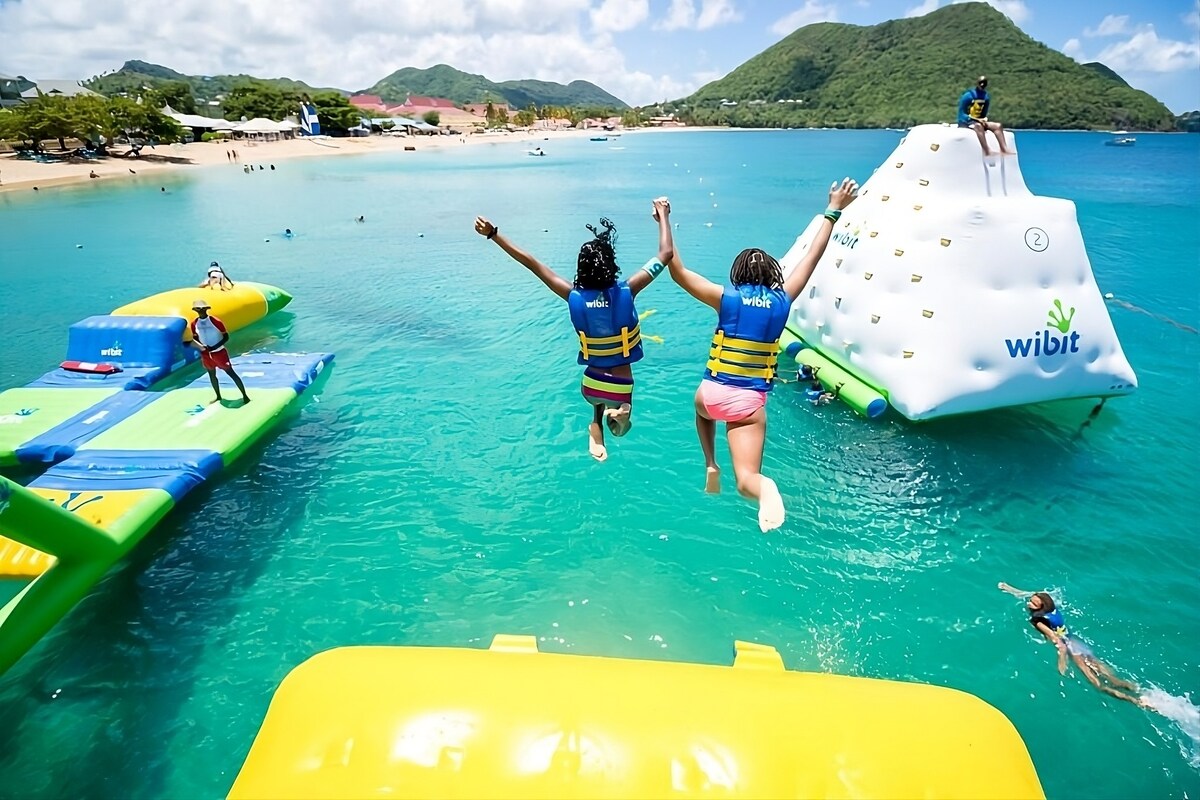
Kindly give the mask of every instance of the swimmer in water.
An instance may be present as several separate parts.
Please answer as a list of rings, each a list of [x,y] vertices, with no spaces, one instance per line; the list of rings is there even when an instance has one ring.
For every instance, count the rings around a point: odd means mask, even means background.
[[[294,236],[294,235],[290,228],[286,228],[284,233],[285,237],[290,238]]]
[[[528,269],[555,294],[567,303],[579,346],[578,363],[585,366],[581,387],[583,398],[593,407],[592,419],[588,427],[590,456],[601,462],[607,459],[604,426],[616,437],[624,436],[630,430],[633,393],[632,364],[643,357],[639,317],[635,305],[635,297],[659,275],[673,256],[673,243],[669,221],[670,205],[665,197],[652,202],[652,217],[659,226],[659,254],[627,280],[620,279],[615,254],[615,228],[609,219],[601,218],[602,232],[588,224],[594,238],[580,246],[574,280],[570,282],[505,238],[494,223],[480,216],[475,221],[476,232],[497,244],[505,253]]]
[[[1028,592],[1017,589],[1002,581],[997,585],[1000,590],[1017,597],[1027,598],[1025,609],[1030,614],[1029,623],[1057,648],[1059,673],[1066,676],[1069,657],[1092,685],[1103,693],[1147,709],[1152,708],[1139,697],[1119,691],[1123,689],[1135,692],[1140,691],[1138,686],[1117,676],[1110,667],[1101,661],[1093,652],[1089,646],[1068,631],[1062,614],[1057,608],[1054,600],[1048,592]]]

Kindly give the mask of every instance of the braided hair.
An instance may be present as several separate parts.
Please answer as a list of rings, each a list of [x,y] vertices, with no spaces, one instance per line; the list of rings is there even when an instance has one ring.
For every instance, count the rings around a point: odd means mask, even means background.
[[[760,285],[772,289],[782,288],[783,282],[781,267],[776,259],[759,248],[747,248],[740,252],[734,260],[730,273],[730,281],[734,286],[749,285]]]
[[[616,237],[615,226],[609,218],[601,218],[600,223],[604,230],[600,231],[594,226],[589,224],[585,227],[592,233],[594,238],[581,246],[578,254],[577,269],[574,281],[574,288],[602,290],[609,288],[616,282],[619,272],[615,256],[615,247]]]

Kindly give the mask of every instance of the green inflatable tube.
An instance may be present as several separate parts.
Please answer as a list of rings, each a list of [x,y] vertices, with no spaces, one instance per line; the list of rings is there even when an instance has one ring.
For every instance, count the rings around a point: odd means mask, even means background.
[[[880,416],[888,409],[888,402],[880,392],[868,385],[834,362],[809,347],[798,336],[786,329],[780,340],[781,349],[800,363],[813,367],[817,374],[817,378],[827,390],[837,392],[839,398],[860,415],[872,419]]]
[[[0,609],[0,673],[4,672],[53,627],[89,590],[120,556],[123,550],[106,532],[0,476],[0,535],[56,556],[57,562]]]

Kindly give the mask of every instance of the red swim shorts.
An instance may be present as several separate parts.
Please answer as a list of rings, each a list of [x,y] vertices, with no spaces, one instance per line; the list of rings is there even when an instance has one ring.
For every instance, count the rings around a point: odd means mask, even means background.
[[[224,347],[216,351],[201,351],[201,358],[202,364],[206,370],[212,370],[217,369],[228,370],[232,368],[228,352]]]

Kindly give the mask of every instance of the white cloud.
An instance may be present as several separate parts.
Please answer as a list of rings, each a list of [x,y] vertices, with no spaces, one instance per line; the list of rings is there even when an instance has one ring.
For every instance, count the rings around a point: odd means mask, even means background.
[[[1081,62],[1085,60],[1083,53],[1082,44],[1078,38],[1070,38],[1063,46],[1061,50],[1064,54],[1076,60]]]
[[[1127,15],[1110,15],[1104,17],[1100,24],[1094,29],[1088,28],[1084,30],[1083,35],[1086,37],[1104,37],[1124,34],[1129,32],[1128,24],[1130,17]]]
[[[692,29],[703,30],[742,20],[742,15],[733,4],[733,0],[701,0],[701,8],[697,15],[694,0],[672,0],[666,16],[655,25],[656,29],[667,31],[683,29]]]
[[[1196,1],[1191,11],[1181,15],[1181,20],[1190,27],[1200,29],[1200,0]]]
[[[1160,39],[1153,25],[1148,24],[1141,27],[1127,39],[1108,45],[1098,53],[1090,55],[1085,52],[1079,38],[1072,38],[1063,45],[1062,52],[1081,63],[1098,61],[1127,77],[1127,73],[1170,73],[1194,70],[1200,67],[1200,43]]]
[[[629,30],[636,27],[645,21],[649,15],[649,0],[603,0],[600,6],[591,10],[590,15],[593,27],[597,31],[609,31],[616,32]]]
[[[804,5],[773,23],[770,30],[777,35],[786,36],[801,27],[817,22],[837,20],[837,10],[833,3],[823,3],[818,0],[805,0]]]
[[[1198,69],[1200,65],[1200,45],[1196,42],[1185,42],[1159,38],[1153,26],[1147,25],[1140,29],[1130,39],[1107,46],[1095,59],[1119,72],[1123,71],[1164,73]]]
[[[648,14],[647,0],[435,0],[273,0],[173,0],[148,13],[140,0],[107,0],[102,16],[88,0],[25,0],[0,3],[0,26],[5,44],[0,49],[0,72],[39,78],[84,78],[119,67],[126,59],[141,59],[191,74],[247,73],[263,77],[292,77],[314,85],[359,90],[403,66],[428,67],[442,62],[496,81],[531,78],[567,83],[577,79],[590,80],[628,103],[641,104],[686,95],[706,81],[702,76],[675,76],[631,70],[609,34]],[[729,2],[705,2],[689,27],[721,24],[737,12]]]
[[[920,5],[909,9],[905,13],[905,17],[910,18],[923,16],[937,9],[939,5],[939,0],[924,0]]]

